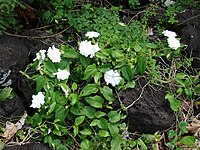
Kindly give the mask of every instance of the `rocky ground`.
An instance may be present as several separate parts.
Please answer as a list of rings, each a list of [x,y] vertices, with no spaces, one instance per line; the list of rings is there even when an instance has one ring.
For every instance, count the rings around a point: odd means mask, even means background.
[[[3,34],[0,38],[0,85],[1,88],[9,85],[14,88],[17,95],[16,97],[10,100],[0,102],[0,121],[5,122],[10,119],[22,116],[25,110],[31,116],[35,111],[34,109],[30,109],[31,97],[32,93],[31,89],[28,85],[28,81],[18,72],[25,69],[25,68],[33,59],[37,50],[44,49],[48,48],[52,43],[59,45],[56,37],[52,37],[44,38],[46,35],[46,33],[36,30],[26,30],[22,35],[18,36],[14,35],[15,34],[9,35]],[[128,116],[127,121],[130,131],[138,131],[141,133],[153,133],[157,131],[163,131],[171,127],[175,122],[175,116],[170,108],[169,104],[165,99],[165,92],[167,87],[159,88],[153,87],[147,83],[149,82],[142,79],[137,81],[138,85],[135,89],[120,92],[119,95],[121,99],[128,111],[127,112]],[[178,34],[184,44],[188,45],[185,55],[194,59],[193,63],[193,67],[200,71],[200,12],[196,10],[187,10],[177,15],[177,19],[180,20],[178,24],[170,28]],[[40,144],[28,144],[24,146],[13,146],[5,148],[5,150],[15,150],[20,149],[27,150],[38,149],[44,150],[49,149]],[[43,38],[37,37],[38,33],[43,34]],[[195,108],[197,115],[200,111]]]

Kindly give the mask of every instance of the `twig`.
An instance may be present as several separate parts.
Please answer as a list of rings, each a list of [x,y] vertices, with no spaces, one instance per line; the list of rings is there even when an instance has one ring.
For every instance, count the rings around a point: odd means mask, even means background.
[[[189,21],[198,17],[200,17],[200,14],[197,15],[192,17],[185,20],[178,24],[176,25],[182,25],[184,23]]]
[[[70,28],[70,26],[61,31],[55,34],[46,36],[30,36],[18,35],[14,34],[1,30],[0,31],[1,32],[7,35],[20,38],[36,39],[40,39],[51,38],[61,34],[66,31]]]
[[[132,17],[131,18],[127,24],[127,27],[135,17],[139,17],[137,16],[145,11],[145,10],[138,12],[137,14]]]
[[[142,90],[138,98],[134,101],[128,106],[125,108],[128,109],[134,105],[142,96],[145,88],[148,84],[149,86],[149,82],[143,86],[142,89]]]

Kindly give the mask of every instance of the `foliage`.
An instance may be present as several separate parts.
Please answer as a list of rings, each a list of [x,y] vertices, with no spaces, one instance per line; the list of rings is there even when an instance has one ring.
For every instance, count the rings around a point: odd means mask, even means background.
[[[16,18],[15,7],[18,5],[20,5],[22,8],[23,6],[19,0],[0,0],[0,17],[1,15],[0,22],[0,28],[1,30],[5,30],[9,28],[13,28],[12,27],[16,28],[20,27],[18,23],[19,22]]]
[[[171,149],[175,149],[175,148],[179,150],[183,149],[181,147],[182,144],[183,146],[184,145],[188,147],[194,147],[195,145],[195,138],[192,136],[187,136],[189,135],[181,137],[183,134],[189,133],[188,132],[187,128],[186,130],[187,122],[183,121],[182,121],[180,123],[179,121],[178,127],[178,131],[173,130],[169,130],[168,133],[169,142],[165,144]],[[179,142],[180,144],[178,144]],[[179,145],[180,145],[179,147],[178,145]]]
[[[63,21],[66,21],[66,19],[68,15],[68,11],[72,9],[74,6],[74,0],[43,0],[41,4],[41,6],[45,8],[40,11],[39,14],[41,16],[42,20],[44,23],[45,24],[49,24],[53,22],[57,23],[58,24]],[[48,7],[46,8],[44,7]]]
[[[69,23],[79,32],[83,34],[83,40],[88,39],[84,35],[87,31],[95,31],[101,34],[98,38],[92,38],[92,44],[98,43],[101,50],[95,53],[95,58],[89,58],[78,53],[77,48],[73,48],[66,45],[60,47],[61,54],[61,61],[53,64],[49,58],[45,58],[42,62],[36,61],[28,66],[36,70],[40,62],[40,69],[37,74],[29,75],[32,80],[36,82],[36,94],[41,91],[45,94],[46,102],[33,117],[29,117],[28,122],[35,128],[40,130],[45,143],[49,143],[50,146],[59,149],[66,149],[71,146],[80,146],[81,149],[130,149],[135,146],[139,148],[147,149],[146,143],[141,139],[139,139],[130,145],[129,140],[124,140],[121,135],[127,128],[123,120],[126,117],[122,111],[116,111],[112,106],[113,101],[117,99],[116,95],[120,89],[135,88],[134,76],[146,74],[150,78],[154,78],[160,74],[154,69],[157,68],[156,62],[156,58],[161,55],[165,56],[164,51],[156,52],[155,49],[159,47],[147,39],[147,35],[141,23],[133,20],[129,25],[122,24],[118,17],[118,10],[115,8],[109,11],[103,8],[94,8],[87,4],[81,13],[69,15]],[[115,88],[102,82],[105,72],[111,69],[117,70],[123,78]],[[65,69],[71,72],[68,80],[58,80],[55,76],[55,72],[59,69]],[[168,48],[171,55],[176,54]],[[160,46],[165,47],[165,45]]]
[[[130,8],[134,9],[135,8],[140,5],[140,4],[139,0],[128,0],[128,1]]]
[[[12,88],[8,87],[4,87],[6,88],[0,89],[0,101],[3,101],[7,99],[13,99],[11,98],[15,97],[15,95]]]

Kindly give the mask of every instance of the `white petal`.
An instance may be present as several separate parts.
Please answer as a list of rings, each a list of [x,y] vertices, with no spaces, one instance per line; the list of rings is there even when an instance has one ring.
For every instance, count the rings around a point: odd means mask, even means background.
[[[109,83],[113,86],[115,86],[119,84],[122,78],[121,78],[119,73],[118,72],[111,69],[112,70],[107,71],[104,75],[104,81],[105,79],[107,86]]]
[[[58,72],[53,74],[58,76],[56,77],[61,80],[69,79],[68,78],[70,74],[69,71],[65,70],[58,69]]]
[[[180,47],[180,41],[177,39],[173,37],[174,38],[170,37],[172,38],[168,38],[167,40],[170,48],[175,49],[175,50]]]
[[[90,38],[97,37],[100,35],[98,32],[90,31],[92,32],[88,32],[84,35]]]
[[[52,47],[49,47],[47,55],[51,60],[53,63],[60,62],[61,60],[61,54],[60,50],[53,45]]]
[[[178,35],[176,33],[171,31],[166,30],[162,32],[164,35],[164,36],[171,37],[176,37]]]

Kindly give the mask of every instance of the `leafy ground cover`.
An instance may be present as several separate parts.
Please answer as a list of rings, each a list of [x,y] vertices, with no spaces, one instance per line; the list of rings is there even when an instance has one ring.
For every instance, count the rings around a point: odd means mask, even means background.
[[[26,55],[30,62],[24,61],[26,68],[21,65],[16,75],[2,64],[1,64],[0,99],[2,107],[0,148],[9,149],[9,146],[20,145],[39,142],[47,145],[52,149],[64,150],[71,149],[81,149],[85,150],[92,149],[139,149],[144,150],[153,149],[199,149],[200,122],[198,109],[200,92],[199,65],[199,47],[198,43],[199,37],[199,2],[190,0],[164,1],[141,1],[137,0],[121,1],[82,1],[64,0],[40,1],[34,0],[26,1],[2,1],[0,25],[2,36],[13,36],[19,38],[29,50]],[[12,115],[7,115],[4,106],[10,107],[5,103],[21,98],[25,111],[20,114],[15,120]],[[6,61],[11,62],[9,56]],[[34,32],[29,35],[27,31]]]

